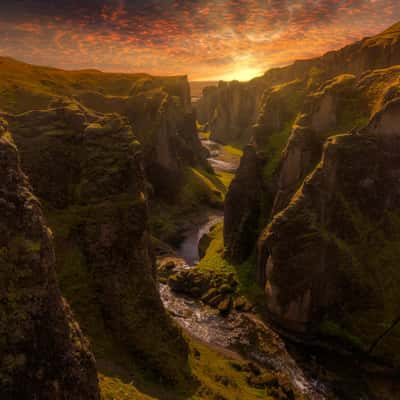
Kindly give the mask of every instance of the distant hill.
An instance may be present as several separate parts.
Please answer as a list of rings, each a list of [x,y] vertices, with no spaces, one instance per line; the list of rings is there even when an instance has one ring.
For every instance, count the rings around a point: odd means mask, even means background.
[[[166,77],[158,77],[145,74],[113,73],[106,73],[95,70],[88,70],[68,71],[55,68],[27,64],[9,57],[0,57],[0,109],[10,112],[23,112],[28,110],[46,108],[53,99],[61,97],[76,97],[81,101],[89,97],[104,98],[110,102],[125,102],[129,97],[137,95],[139,92],[163,89],[171,95],[184,97],[184,103],[189,102],[189,90],[186,76]],[[112,107],[107,107],[110,112],[115,111]]]

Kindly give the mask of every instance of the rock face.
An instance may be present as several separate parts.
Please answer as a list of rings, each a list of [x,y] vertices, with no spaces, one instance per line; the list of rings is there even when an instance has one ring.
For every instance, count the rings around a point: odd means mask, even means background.
[[[5,399],[26,399],[30,398],[51,399],[99,399],[99,393],[94,359],[88,348],[88,344],[72,314],[68,305],[61,295],[56,278],[54,253],[51,232],[45,224],[39,201],[33,195],[28,180],[21,170],[18,151],[8,131],[6,122],[0,118],[0,274],[1,278],[0,293],[0,398]]]
[[[197,112],[199,121],[203,123],[208,123],[211,133],[211,139],[218,142],[225,143],[247,143],[251,132],[251,126],[250,122],[255,120],[258,105],[258,101],[262,94],[264,88],[255,83],[242,83],[235,81],[229,83],[223,82],[219,83],[218,88],[214,87],[205,88],[203,91],[203,96],[195,105]]]
[[[367,39],[317,59],[296,63],[292,66],[267,72],[262,81],[267,87],[260,101],[260,114],[252,132],[252,142],[259,161],[255,170],[254,158],[244,157],[236,178],[246,190],[240,191],[240,185],[232,185],[227,196],[225,238],[226,252],[229,257],[238,249],[247,248],[244,258],[257,248],[257,279],[266,292],[268,311],[277,324],[292,332],[333,339],[338,343],[357,347],[396,366],[400,366],[399,301],[400,278],[396,266],[400,260],[397,249],[400,231],[398,223],[399,197],[399,136],[400,70],[398,56],[392,53],[398,48],[399,29],[395,27],[373,38]],[[261,234],[254,232],[251,246],[248,234],[234,236],[246,226],[243,216],[250,215],[259,209],[258,225],[265,226]],[[244,172],[250,168],[261,182],[246,187],[244,182],[251,182]],[[256,202],[240,203],[241,196],[257,200]]]
[[[295,63],[292,67],[266,72],[271,82],[280,82],[286,78],[290,81],[272,86],[266,89],[260,101],[260,111],[257,122],[252,128],[252,142],[261,158],[259,175],[262,176],[261,192],[262,206],[262,220],[266,225],[271,217],[286,207],[306,177],[320,161],[324,142],[330,135],[364,127],[371,114],[380,104],[383,96],[392,96],[396,94],[395,89],[399,74],[399,66],[378,70],[368,71],[358,77],[356,75],[347,73],[335,76],[317,84],[325,76],[329,76],[332,70],[326,60],[327,55],[319,59],[310,60],[310,63],[324,66],[325,70],[321,69],[318,80],[311,70],[305,69],[302,77]],[[385,36],[375,38],[377,45],[382,41],[389,44],[393,41]],[[343,61],[340,71],[347,69],[354,70],[353,65]],[[334,53],[341,57],[349,52],[346,48]],[[367,51],[364,45],[357,44],[357,51]],[[262,243],[258,252],[268,254]],[[227,242],[227,254],[231,252],[231,243]],[[230,219],[230,210],[227,206],[226,220]],[[385,94],[385,88],[390,88],[393,93]],[[264,276],[264,271],[258,269],[258,276]],[[263,82],[260,77],[259,84]],[[235,230],[230,226],[229,230]]]
[[[265,265],[267,280],[266,285],[268,308],[280,322],[292,329],[306,330],[319,329],[325,334],[337,336],[344,340],[349,340],[366,350],[383,334],[373,353],[399,366],[400,334],[396,329],[385,332],[399,317],[400,303],[399,291],[400,279],[397,266],[400,255],[398,251],[400,230],[399,220],[400,194],[399,187],[400,165],[400,136],[399,123],[400,97],[384,105],[383,109],[375,115],[368,127],[356,134],[335,136],[327,140],[321,163],[306,180],[287,208],[276,216],[264,235],[270,254]]]
[[[238,170],[236,176],[232,182],[225,201],[224,237],[224,241],[226,248],[226,257],[236,263],[241,263],[250,255],[257,237],[261,203],[261,189],[260,160],[253,146],[248,145],[244,150],[244,153]]]
[[[326,138],[335,133],[342,132],[361,126],[367,121],[370,112],[366,99],[354,75],[344,74],[329,80],[320,86],[316,91],[312,91],[305,99],[298,117],[292,127],[291,134],[282,156],[278,173],[277,186],[272,211],[272,216],[286,207],[292,196],[299,187],[304,179],[312,170],[321,158],[322,148]]]
[[[142,147],[133,134],[131,126],[127,119],[116,114],[98,115],[75,103],[57,105],[49,110],[32,112],[8,117],[11,129],[20,149],[23,168],[29,174],[35,191],[47,205],[46,210],[56,238],[56,247],[63,287],[85,331],[92,337],[97,338],[100,331],[110,332],[114,342],[122,346],[137,362],[154,371],[166,380],[174,381],[186,376],[187,347],[179,331],[168,317],[162,305],[157,289],[147,223],[147,199],[146,184],[142,162]],[[76,285],[84,285],[83,293],[77,293]]]
[[[152,185],[155,192],[162,197],[167,197],[178,190],[183,178],[182,171],[185,166],[199,166],[207,169],[206,154],[197,135],[196,118],[190,102],[190,88],[186,77],[179,77],[161,82],[156,78],[150,78],[136,82],[128,96],[118,100],[117,104],[110,105],[110,101],[116,102],[113,97],[97,94],[93,99],[93,93],[89,96],[85,93],[78,95],[79,99],[83,104],[91,109],[101,113],[114,112],[127,117],[136,130],[138,139],[143,144],[143,160],[147,177]]]

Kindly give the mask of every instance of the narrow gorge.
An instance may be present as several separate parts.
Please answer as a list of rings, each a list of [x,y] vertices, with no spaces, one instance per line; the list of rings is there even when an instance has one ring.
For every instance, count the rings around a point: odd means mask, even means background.
[[[197,86],[185,76],[154,76],[146,74],[108,73],[92,70],[69,71],[32,65],[7,57],[0,57],[0,396],[3,400],[257,400],[395,400],[400,398],[400,22],[381,33],[319,57],[272,69],[247,82],[232,81],[206,84],[199,96],[192,95]]]

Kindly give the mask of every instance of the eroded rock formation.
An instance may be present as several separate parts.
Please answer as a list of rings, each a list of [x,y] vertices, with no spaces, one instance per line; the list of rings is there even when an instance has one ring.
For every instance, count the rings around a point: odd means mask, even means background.
[[[33,188],[46,205],[46,212],[56,237],[56,248],[63,288],[85,331],[100,342],[110,333],[115,343],[122,345],[139,364],[154,371],[166,380],[175,381],[187,376],[186,366],[187,348],[179,330],[168,317],[162,305],[157,289],[147,223],[148,216],[146,183],[142,162],[142,146],[137,140],[127,119],[116,114],[98,115],[75,103],[63,103],[47,110],[7,116],[16,141],[21,151],[22,165],[31,178]]]
[[[39,200],[33,195],[28,179],[21,170],[18,151],[8,131],[6,121],[0,119],[0,278],[0,398],[5,399],[25,399],[32,398],[49,399],[81,400],[99,399],[99,393],[94,359],[89,349],[88,344],[72,314],[68,305],[61,295],[56,276],[52,233],[45,223]]]
[[[243,156],[236,176],[231,184],[225,203],[224,236],[224,241],[226,248],[226,257],[236,263],[242,263],[251,253],[258,234],[258,224],[261,211],[261,191],[260,160],[254,147],[249,145],[245,148]]]
[[[397,354],[400,341],[397,324],[400,304],[397,293],[400,283],[396,265],[400,259],[397,251],[400,228],[397,215],[400,205],[398,196],[399,156],[399,93],[400,72],[399,61],[393,53],[398,47],[399,29],[395,26],[383,33],[317,59],[296,63],[292,66],[267,72],[264,77],[274,83],[264,91],[257,123],[252,130],[252,142],[259,160],[256,175],[261,176],[261,183],[256,185],[255,194],[244,191],[245,197],[261,199],[258,226],[264,226],[264,230],[246,254],[257,248],[257,279],[266,292],[269,313],[276,323],[291,331],[314,334],[367,351],[393,365],[399,366]],[[227,196],[225,238],[226,251],[228,255],[240,248],[248,248],[248,235],[237,236],[235,243],[230,238],[243,227],[241,215],[248,215],[258,207],[234,208],[239,202],[238,190],[233,184]],[[243,171],[255,164],[244,157],[235,181],[245,180]]]
[[[328,140],[325,146],[321,163],[305,181],[286,209],[275,217],[264,235],[270,253],[265,265],[267,281],[266,285],[268,308],[281,323],[293,329],[308,330],[318,329],[325,334],[336,336],[343,340],[351,340],[365,350],[369,349],[376,338],[399,317],[400,303],[398,292],[400,277],[397,266],[400,229],[399,221],[400,197],[399,187],[400,165],[400,138],[399,121],[400,99],[389,101],[374,117],[368,126],[357,133],[334,136]],[[398,365],[397,349],[400,345],[400,335],[394,330],[385,336],[373,352]]]

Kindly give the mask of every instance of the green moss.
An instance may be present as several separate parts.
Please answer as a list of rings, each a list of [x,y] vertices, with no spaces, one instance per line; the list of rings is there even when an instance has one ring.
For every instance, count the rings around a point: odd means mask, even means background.
[[[222,193],[223,186],[214,176],[204,171],[189,167],[184,171],[184,181],[185,183],[180,193],[179,203],[180,203],[193,208],[199,203],[208,204],[212,206],[222,206],[223,202],[223,191]]]
[[[263,180],[268,183],[272,178],[276,172],[280,162],[282,153],[285,147],[290,136],[294,120],[286,122],[286,123],[282,131],[273,133],[269,136],[268,141],[265,147],[265,152],[267,159],[267,161],[263,169]]]
[[[339,325],[337,322],[326,319],[320,324],[320,330],[322,334],[333,338],[338,339],[343,342],[351,344],[353,347],[361,349],[363,348],[363,344],[360,338],[351,334],[347,329]]]
[[[216,171],[216,176],[223,185],[225,194],[235,176],[235,174],[227,172],[222,171],[218,171],[217,173]]]
[[[231,145],[224,145],[223,147],[223,151],[234,156],[242,157],[243,154],[243,150],[237,147],[235,147]]]
[[[400,273],[398,267],[400,256],[400,214],[393,212],[386,212],[382,219],[377,221],[362,212],[355,202],[351,202],[342,194],[336,194],[336,205],[342,212],[342,219],[346,224],[346,231],[350,233],[345,237],[334,231],[321,230],[321,235],[327,243],[334,243],[339,253],[347,262],[338,264],[340,273],[347,277],[349,284],[363,288],[369,300],[360,298],[360,304],[347,311],[345,306],[338,315],[332,309],[327,316],[328,322],[324,321],[321,327],[322,332],[331,336],[335,336],[352,345],[367,350],[373,341],[383,332],[390,327],[393,322],[399,315],[400,297],[398,289],[400,285]],[[393,359],[391,352],[395,349],[400,347],[400,329],[395,329],[376,349],[377,355]]]
[[[12,257],[16,258],[19,254],[23,253],[24,254],[28,254],[39,253],[41,249],[41,241],[35,241],[29,240],[22,236],[15,236],[10,242],[9,247],[9,251]]]
[[[259,388],[249,385],[246,365],[240,361],[230,359],[229,357],[198,342],[187,336],[191,349],[189,361],[192,372],[196,378],[196,383],[187,388],[167,388],[160,385],[156,382],[138,380],[127,374],[108,369],[99,374],[99,378],[102,400],[154,400],[158,399],[167,400],[240,400],[244,399],[249,400],[272,400],[276,397],[269,393],[269,388]]]
[[[256,282],[255,261],[255,256],[250,257],[247,261],[239,265],[234,265],[226,260],[224,256],[223,226],[221,222],[210,232],[211,242],[204,257],[199,262],[198,268],[203,271],[213,271],[225,275],[233,274],[237,282],[239,283],[237,291],[245,296],[255,303],[264,303],[264,294],[262,290]]]
[[[199,135],[200,140],[209,140],[211,135],[211,132],[200,132]]]

